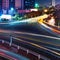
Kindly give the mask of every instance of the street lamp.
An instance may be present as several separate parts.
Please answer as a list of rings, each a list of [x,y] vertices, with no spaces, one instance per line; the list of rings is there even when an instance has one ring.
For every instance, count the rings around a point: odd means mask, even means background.
[[[48,10],[46,9],[44,9],[44,12],[48,12]]]
[[[39,4],[35,3],[35,8],[39,8]]]
[[[12,6],[8,12],[10,15],[13,15],[15,12],[14,8]]]
[[[15,8],[11,8],[11,11],[15,10],[13,9]]]

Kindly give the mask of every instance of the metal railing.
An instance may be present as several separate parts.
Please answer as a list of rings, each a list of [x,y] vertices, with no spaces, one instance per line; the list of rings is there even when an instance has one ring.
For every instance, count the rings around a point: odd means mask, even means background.
[[[26,48],[21,46],[20,46],[14,43],[13,43],[14,37],[12,35],[9,34],[7,37],[9,37],[10,39],[9,41],[6,41],[6,40],[0,40],[0,42],[2,42],[3,45],[4,43],[9,44],[9,46],[11,47],[11,46],[14,46],[17,47],[17,52],[19,49],[22,49],[23,51],[26,51],[27,57],[29,53],[35,56],[38,58],[38,60],[43,59],[43,60],[51,60],[48,58],[40,54],[37,53]],[[6,35],[4,34],[6,36]],[[9,42],[10,41],[10,42]]]

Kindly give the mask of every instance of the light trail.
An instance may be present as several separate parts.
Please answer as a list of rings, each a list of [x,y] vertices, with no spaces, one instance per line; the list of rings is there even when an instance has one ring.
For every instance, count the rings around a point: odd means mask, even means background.
[[[49,16],[45,14],[44,15],[32,18],[22,20],[18,21],[14,21],[7,23],[0,23],[1,24],[5,24],[14,25],[20,23],[20,24],[25,23],[34,23],[38,21],[40,19],[47,18]]]
[[[5,30],[4,31],[2,30],[3,31],[3,34],[6,33],[10,34],[11,36],[15,36],[20,38],[21,37],[21,38],[24,38],[29,40],[36,41],[36,42],[42,42],[42,43],[46,43],[46,44],[55,45],[55,46],[60,46],[60,45],[57,44],[57,45],[52,43],[52,42],[43,42],[43,40],[37,40],[35,38],[33,39],[33,38],[24,37],[24,36],[18,36],[18,34],[26,34],[26,35],[35,36],[37,37],[39,36],[39,37],[52,38],[52,39],[55,39],[55,41],[58,40],[60,41],[60,38],[57,38],[58,37],[46,36],[47,35],[33,34],[33,33],[26,33],[27,32],[5,31]],[[0,32],[1,32],[1,31]],[[12,34],[12,35],[11,34]]]
[[[47,28],[46,31],[49,31],[50,32],[49,30],[51,30],[52,31],[52,33],[54,33],[57,34],[60,37],[59,35],[60,35],[60,30],[53,28],[47,25],[46,25],[47,23],[45,24],[43,23],[39,23],[46,28]],[[49,25],[50,25],[50,24]],[[49,30],[48,29],[49,29]]]
[[[28,42],[30,39],[31,41],[35,41],[35,42],[41,42],[41,43],[50,44],[50,45],[54,45],[54,46],[60,46],[59,44],[54,44],[53,42],[48,42],[47,40],[45,43],[44,40],[38,40],[34,38],[34,39],[33,38],[29,38],[25,36],[25,37],[24,36],[20,36],[15,33],[15,34],[13,33],[12,35],[10,34],[11,36],[14,36],[20,38],[28,39]],[[37,37],[37,36],[40,36],[40,37],[46,37],[45,35],[38,35],[38,34],[33,34],[31,35],[31,33],[29,33],[27,35],[30,35],[30,36],[36,36]],[[20,32],[20,34],[25,34],[26,33]],[[53,41],[56,41],[58,39],[60,41],[60,38],[58,38],[56,40]],[[56,37],[53,37],[54,40]],[[50,37],[49,35],[48,37]],[[12,33],[12,32],[11,32]],[[3,33],[4,34],[4,33]],[[8,34],[7,34],[8,35]],[[5,35],[4,36],[5,36]],[[37,35],[37,36],[36,35]]]
[[[60,34],[60,30],[54,29],[56,28],[52,28],[46,25],[46,24],[51,25],[47,23],[45,24],[42,23],[42,25],[43,25],[47,28],[48,28],[54,32],[58,34]],[[58,28],[59,27],[53,26],[54,27]]]
[[[52,42],[46,42],[48,41],[44,42],[44,41],[40,39],[41,40],[38,40],[34,38],[35,39],[31,38],[30,38],[22,36],[15,36],[21,39],[22,38],[24,39],[28,39],[29,42],[29,40],[33,41],[43,43],[56,46],[60,46],[60,45],[53,44]]]
[[[32,45],[33,46],[38,47],[36,48],[41,48],[41,49],[49,51],[60,56],[60,53],[57,52],[46,48],[34,43],[30,42],[28,42],[24,40],[18,38],[12,37],[15,39],[19,41],[27,43]]]
[[[13,31],[5,30],[0,30],[0,33],[8,33],[12,34],[10,33],[15,34],[13,33],[20,34],[25,34],[30,35],[43,37],[55,39],[60,40],[60,38],[56,37],[49,36],[45,35],[37,34],[24,32]]]
[[[46,48],[45,47],[41,47],[40,45],[30,42],[23,40],[22,40],[18,38],[12,37],[15,39],[19,41],[27,43],[32,45],[38,48],[43,48],[41,49],[47,50],[60,56],[60,53],[57,52]],[[13,33],[25,34],[35,36],[46,37],[55,39],[60,40],[60,38],[54,37],[43,35],[36,34],[23,32],[18,32],[14,31],[8,31],[8,30],[5,32],[5,30],[2,31],[5,33],[7,32],[10,33],[14,32],[12,33],[15,34]],[[1,32],[1,31],[0,30],[0,32]]]
[[[0,30],[0,33],[6,33],[15,34],[13,33],[18,34],[25,34],[35,36],[37,36],[49,38],[60,40],[60,38],[58,37],[49,36],[45,35],[37,34],[24,32],[13,31],[7,30]]]
[[[21,23],[21,24],[24,23],[33,23],[37,22],[37,20],[41,17],[39,16],[37,17],[31,18],[18,21],[10,22],[9,24],[11,25]]]
[[[32,35],[33,36],[37,36],[49,38],[60,40],[60,38],[56,37],[49,36],[45,35],[37,34],[32,33],[22,32],[15,32],[13,33],[23,34]]]
[[[8,60],[29,60],[29,59],[25,57],[20,55],[13,52],[4,50],[5,49],[0,49],[0,52],[2,52],[1,55],[6,57],[10,59]]]
[[[4,52],[1,52],[4,51],[3,49],[0,49],[0,56],[4,57],[5,58],[10,60],[11,59],[11,60],[17,60],[16,58],[14,58],[8,55],[7,55]],[[2,51],[1,51],[2,50]]]

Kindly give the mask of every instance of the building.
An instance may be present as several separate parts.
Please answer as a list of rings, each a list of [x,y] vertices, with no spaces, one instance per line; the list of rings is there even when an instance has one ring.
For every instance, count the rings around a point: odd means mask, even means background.
[[[23,13],[28,12],[30,11],[25,9],[29,9],[34,8],[35,4],[35,0],[0,0],[0,8],[2,11],[2,13],[7,14],[5,13],[9,14],[11,11],[12,10],[15,9],[15,13],[17,11],[19,13]],[[11,8],[12,8],[13,9],[11,9]]]
[[[2,6],[2,9],[9,9],[9,0],[2,0],[2,4],[1,2]]]
[[[52,6],[56,7],[55,6],[55,0],[52,0]]]
[[[15,8],[15,0],[9,0],[9,8],[12,8],[10,7]]]
[[[10,9],[12,7],[18,9],[18,8],[23,9],[24,4],[24,0],[0,0],[0,9]]]
[[[0,16],[2,13],[2,0],[0,0]]]
[[[15,7],[16,9],[21,8],[21,3],[22,5],[21,0],[17,0],[19,1],[15,0]]]
[[[12,7],[16,9],[27,9],[34,8],[35,2],[35,0],[0,0],[0,9],[8,9]]]
[[[18,9],[23,9],[24,7],[23,8],[24,4],[24,0],[17,0],[19,1],[15,0],[15,8]]]
[[[27,9],[34,8],[35,2],[35,0],[24,0],[24,9]]]
[[[2,8],[2,0],[0,0],[0,11]]]

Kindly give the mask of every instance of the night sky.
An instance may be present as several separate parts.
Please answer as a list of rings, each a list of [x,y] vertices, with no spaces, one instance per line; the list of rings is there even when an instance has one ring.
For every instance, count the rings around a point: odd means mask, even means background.
[[[36,4],[37,3],[42,6],[44,5],[48,6],[51,5],[51,1],[53,0],[36,0]],[[56,4],[60,4],[60,0],[55,0],[56,2]]]
[[[56,4],[60,4],[60,0],[56,0]]]

